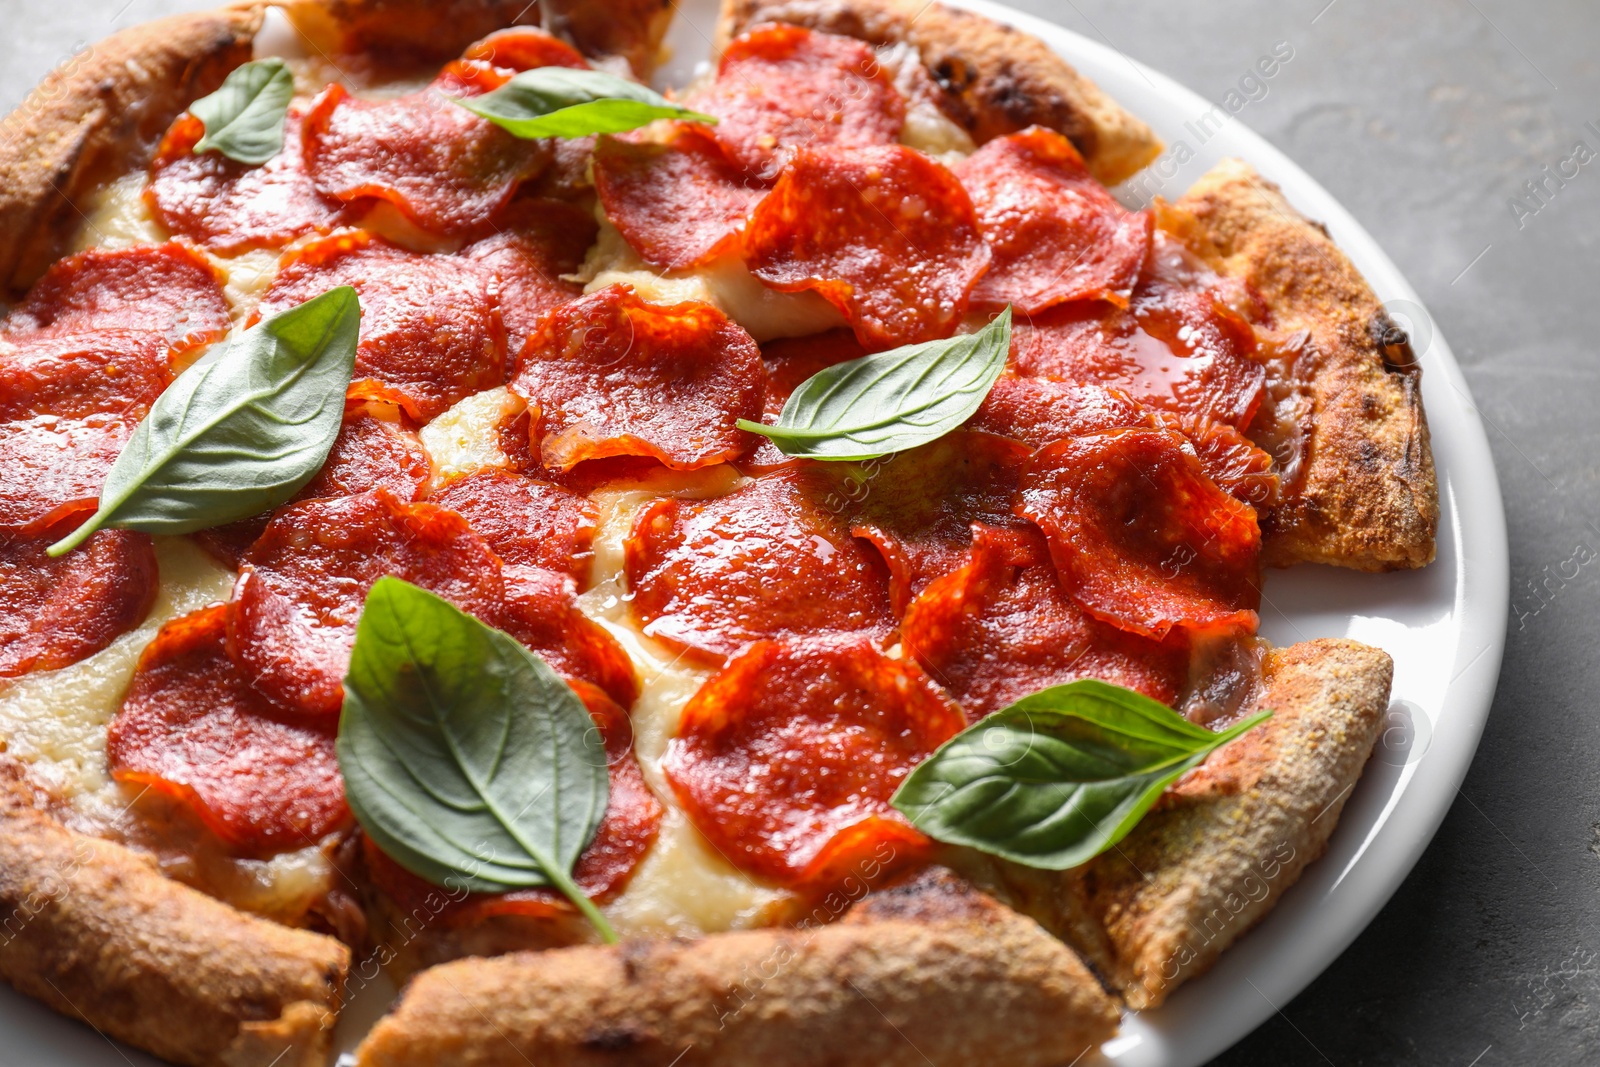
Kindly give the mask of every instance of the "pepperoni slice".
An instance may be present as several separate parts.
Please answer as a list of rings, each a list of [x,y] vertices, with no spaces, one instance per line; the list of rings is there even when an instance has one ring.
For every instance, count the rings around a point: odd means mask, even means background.
[[[566,574],[579,583],[587,583],[598,513],[595,504],[582,494],[510,471],[487,468],[455,480],[432,494],[429,501],[460,513],[500,557],[508,575],[522,568],[543,568]]]
[[[454,64],[424,91],[382,101],[353,98],[341,85],[332,85],[312,104],[304,129],[306,164],[318,191],[343,202],[372,198],[391,202],[418,226],[442,235],[461,235],[481,226],[510,199],[518,183],[536,176],[550,160],[549,145],[519,139],[452,102],[452,97],[481,95],[504,82],[504,74],[466,64]]]
[[[983,235],[993,253],[990,266],[973,291],[973,304],[994,309],[1011,303],[1018,312],[1033,314],[1064,301],[1099,298],[1126,305],[1149,248],[1153,225],[1148,212],[1127,212],[1089,173],[1079,153],[1063,135],[1035,125],[1021,132],[991,140],[954,168],[972,199]]]
[[[227,606],[215,605],[167,623],[141,656],[123,705],[109,727],[107,745],[112,775],[120,781],[146,785],[184,801],[216,835],[235,848],[258,855],[311,846],[349,820],[330,722],[310,722],[270,702],[229,657],[226,648]]]
[[[757,639],[801,636],[822,632],[850,632],[882,640],[894,629],[886,583],[875,554],[852,537],[842,513],[849,503],[832,491],[827,481],[807,468],[790,467],[770,473],[725,496],[698,502],[662,498],[639,512],[626,546],[626,567],[634,614],[648,635],[689,651],[693,658],[713,664]]]
[[[174,354],[218,341],[228,330],[231,320],[219,273],[201,254],[174,241],[165,244],[112,250],[90,249],[55,263],[4,321],[5,333],[18,334],[53,327],[59,331],[88,333],[109,330],[148,330],[163,336]]]
[[[76,419],[98,414],[119,415],[138,422],[171,379],[165,344],[154,332],[116,329],[82,333],[67,333],[53,328],[0,339],[0,421],[30,418],[46,414]]]
[[[542,655],[552,668],[567,677],[583,679],[599,687],[625,706],[631,706],[638,696],[638,678],[631,660],[618,641],[602,626],[582,614],[575,602],[571,578],[559,572],[537,567],[525,567],[506,573],[506,605],[499,625],[528,648]]]
[[[1175,636],[1161,642],[1125,632],[1090,617],[1063,591],[1043,537],[1033,530],[995,528],[976,524],[971,549],[961,567],[930,584],[911,604],[902,621],[903,648],[960,703],[972,722],[1040,689],[1081,678],[1096,678],[1133,689],[1167,705],[1175,703],[1187,682],[1189,655],[1187,642]]]
[[[337,286],[354,285],[360,296],[362,317],[355,372],[358,380],[352,393],[399,403],[414,421],[424,423],[472,393],[504,384],[504,332],[494,306],[491,273],[464,257],[412,253],[362,231],[323,238],[292,253],[261,302],[261,316],[279,313]]]
[[[1211,480],[1235,498],[1260,509],[1277,502],[1279,481],[1272,456],[1255,445],[1230,425],[1209,421],[1202,416],[1162,412],[1158,414],[1159,424],[1184,435],[1195,449],[1202,469]]]
[[[587,60],[576,49],[545,31],[534,27],[512,27],[491,34],[468,47],[462,57],[467,60],[484,62],[501,69],[518,72],[540,67],[555,66],[582,69],[589,67]]]
[[[0,678],[63,667],[94,654],[143,621],[156,595],[158,572],[152,541],[147,534],[118,530],[101,530],[75,551],[51,560],[45,550],[70,529],[64,525],[29,537],[0,537]]]
[[[843,857],[828,845],[844,833],[863,857],[883,834],[905,842],[907,825],[888,800],[912,768],[966,725],[962,712],[909,661],[890,659],[863,638],[822,638],[805,641],[765,641],[752,645],[703,686],[685,708],[662,765],[688,817],[713,846],[740,868],[787,885],[805,885],[816,869],[838,870]]]
[[[866,351],[849,330],[836,329],[802,337],[777,339],[762,344],[762,360],[767,379],[767,385],[763,421],[769,424],[776,423],[789,396],[807,379],[830,366],[866,355]],[[793,462],[793,458],[783,453],[767,438],[763,437],[755,450],[741,461],[741,469],[763,470]]]
[[[971,540],[972,523],[1012,524],[1020,468],[1031,450],[1025,445],[1002,437],[957,430],[930,444],[866,464],[829,464],[826,470],[835,480],[840,495],[850,500],[851,532],[878,547],[889,569],[891,600],[897,615],[931,581],[961,565]]]
[[[967,424],[967,428],[1009,437],[1036,447],[1067,437],[1115,429],[1152,426],[1151,412],[1120,390],[1096,385],[1059,382],[1043,379],[1004,376],[997,380],[974,417]]]
[[[714,84],[689,104],[720,118],[715,134],[735,161],[752,175],[769,181],[776,176],[788,152],[797,146],[860,146],[892,144],[897,140],[905,119],[905,103],[867,45],[853,38],[816,32],[799,26],[775,23],[759,26],[731,41],[723,52]]]
[[[937,162],[909,148],[896,145],[853,149],[800,150],[753,213],[744,235],[745,257],[752,272],[767,285],[782,291],[813,289],[841,310],[863,344],[875,350],[948,336],[964,314],[972,286],[988,264],[990,253],[979,232],[971,201],[955,176]]]
[[[529,197],[516,199],[495,221],[501,232],[467,247],[462,254],[482,265],[494,276],[510,353],[519,352],[539,320],[549,310],[582,294],[582,286],[561,277],[578,272],[598,229],[591,212],[557,200]]]
[[[729,160],[715,137],[692,124],[676,124],[668,140],[657,142],[608,137],[599,137],[594,156],[594,184],[604,211],[630,245],[647,263],[665,270],[683,269],[705,263],[729,249],[764,191]]]
[[[1265,392],[1265,368],[1250,357],[1256,347],[1250,326],[1220,305],[1209,291],[1191,291],[1157,279],[1148,279],[1137,289],[1127,310],[1096,303],[1067,304],[1018,322],[1013,334],[1012,367],[1019,374],[1119,388],[1147,407],[1193,415],[1241,428],[1249,424]]]
[[[106,475],[137,424],[169,380],[166,343],[154,332],[116,329],[97,333],[65,333],[53,326],[0,339],[0,453],[8,464],[7,476],[0,480],[0,533],[32,535],[94,505]]]
[[[398,424],[387,405],[348,403],[343,424],[322,470],[294,497],[294,502],[325,497],[347,496],[383,488],[404,502],[416,499],[431,477],[431,462],[417,435]],[[212,556],[231,569],[238,570],[248,550],[266,529],[272,513],[266,513],[197,532],[193,538]]]
[[[185,237],[220,255],[229,256],[257,248],[276,248],[305,233],[326,233],[340,221],[340,205],[319,195],[306,170],[301,138],[302,114],[291,108],[284,125],[284,149],[264,164],[253,166],[232,160],[218,152],[193,153],[193,148],[204,135],[204,123],[187,112],[170,126],[151,165],[151,179],[142,196],[157,220],[171,233]]]
[[[498,559],[458,514],[428,504],[402,502],[383,489],[368,494],[310,501],[279,510],[248,554],[232,597],[229,646],[245,672],[273,699],[310,712],[337,714],[343,699],[342,684],[366,592],[379,577],[392,574],[434,592],[481,619],[497,622],[504,599]]]
[[[323,467],[297,494],[296,500],[353,495],[383,488],[401,500],[415,500],[431,477],[431,465],[428,453],[415,433],[405,428],[379,405],[352,404],[347,409],[342,426]]]
[[[511,388],[539,412],[542,464],[553,470],[568,470],[583,461],[615,456],[648,456],[674,469],[687,470],[733,459],[750,447],[755,437],[736,427],[738,418],[759,419],[765,386],[758,347],[745,331],[712,306],[692,301],[667,307],[643,301],[627,286],[613,285],[555,309],[543,319],[518,358]]]
[[[597,688],[580,681],[569,682],[586,705],[603,739],[607,753],[610,791],[606,810],[593,839],[573,867],[574,882],[588,897],[604,902],[620,894],[657,836],[664,809],[645,784],[633,751],[633,732],[626,712]],[[412,915],[421,907],[450,927],[469,925],[497,915],[548,917],[574,914],[575,908],[555,891],[545,888],[516,890],[501,894],[473,894],[443,904],[438,887],[406,871],[365,838],[364,857],[370,877],[401,911]]]
[[[1260,537],[1254,510],[1223,492],[1205,476],[1184,437],[1169,431],[1136,429],[1072,438],[1045,447],[1033,455],[1023,476],[1021,513],[1045,530],[1053,557],[1071,596],[1093,616],[1133,633],[1161,640],[1175,627],[1192,632],[1254,632],[1258,622]]]

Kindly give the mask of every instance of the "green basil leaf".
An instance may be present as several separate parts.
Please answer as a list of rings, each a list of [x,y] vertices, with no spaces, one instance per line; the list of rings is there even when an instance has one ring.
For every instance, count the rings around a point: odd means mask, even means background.
[[[625,132],[662,118],[716,124],[716,118],[675,105],[645,86],[603,71],[543,66],[519,73],[503,86],[479,97],[451,97],[456,103],[520,138],[576,138],[593,134]]]
[[[959,427],[976,412],[1006,364],[1010,343],[1012,313],[1009,305],[994,321],[975,333],[896,348],[826,368],[799,385],[786,402],[775,426],[740,419],[739,428],[769,437],[784,454],[833,461],[864,460],[926,444]]]
[[[213,150],[239,162],[256,165],[267,162],[283,149],[285,118],[294,90],[293,75],[284,60],[273,58],[244,63],[231,72],[215,92],[194,102],[188,110],[204,124],[205,134],[192,149],[197,154]]]
[[[385,852],[408,870],[436,884],[482,892],[551,885],[573,900],[610,942],[616,939],[605,919],[572,880],[572,868],[600,825],[610,794],[606,751],[584,703],[543,660],[511,637],[466,614],[438,596],[394,577],[383,577],[369,591],[358,624],[336,745],[349,805],[363,828]]]
[[[186,533],[256,515],[288,500],[321,469],[339,431],[355,358],[360,312],[356,290],[343,285],[277,315],[218,345],[182,374],[158,398],[109,471],[94,516],[48,550],[51,557],[66,553],[104,525],[165,534]]]
[[[1034,693],[985,718],[947,742],[907,777],[891,801],[921,832],[946,843],[966,846],[1032,867],[1061,870],[1081,865],[1127,836],[1167,787],[1213,752],[1271,716],[1267,710],[1220,733],[1206,730],[1142,694],[1097,680],[1080,680]]]

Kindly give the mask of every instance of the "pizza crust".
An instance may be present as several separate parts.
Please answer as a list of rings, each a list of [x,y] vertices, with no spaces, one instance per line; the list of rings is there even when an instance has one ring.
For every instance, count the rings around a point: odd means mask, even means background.
[[[124,847],[65,828],[43,808],[20,763],[0,755],[0,978],[61,1012],[82,1019],[107,1035],[152,1051],[174,1062],[199,1066],[257,1067],[322,1064],[350,958],[349,949],[334,939],[249,916],[162,875],[152,862]]]
[[[997,874],[1017,905],[1036,915],[1073,945],[1132,1009],[1156,1008],[1182,983],[1207,971],[1225,949],[1259,922],[1310,864],[1320,857],[1382,729],[1393,672],[1388,654],[1353,641],[1322,639],[1267,653],[1261,689],[1252,709],[1272,708],[1273,718],[1222,750],[1171,789],[1125,840],[1090,863],[1058,877],[1010,866]]]
[[[655,941],[571,948],[449,963],[424,972],[412,981],[395,1011],[378,1024],[356,1053],[361,1067],[526,1067],[646,1064],[872,1067],[925,1067],[926,1063],[1004,1063],[1020,1067],[1059,1067],[1115,1033],[1118,1009],[1072,952],[1035,923],[941,872],[930,871],[899,891],[870,895],[836,923],[815,928],[724,933],[693,941]]]
[[[1037,38],[977,14],[926,0],[724,0],[713,46],[720,51],[735,35],[760,22],[785,22],[860,39],[876,46],[910,43],[945,93],[944,110],[979,143],[1038,124],[1060,132],[1076,145],[1095,177],[1108,186],[1126,180],[1159,155],[1163,144],[1145,123],[1128,113]]]
[[[1265,301],[1277,330],[1309,332],[1309,343],[1299,362],[1309,381],[1312,405],[1305,473],[1282,502],[1262,514],[1264,563],[1279,566],[1311,561],[1369,571],[1421,567],[1434,559],[1439,510],[1435,472],[1420,392],[1420,369],[1408,345],[1391,340],[1399,335],[1371,288],[1322,228],[1295,211],[1278,188],[1241,160],[1225,160],[1203,176],[1175,206],[1193,218],[1185,243],[1221,274],[1246,280]]]
[[[263,19],[265,4],[248,3],[212,11],[174,16],[126,29],[63,62],[48,74],[18,108],[0,122],[0,266],[0,288],[21,291],[62,255],[83,217],[76,206],[102,182],[144,162],[173,119],[195,99],[216,89],[231,70],[250,58],[251,43]]]

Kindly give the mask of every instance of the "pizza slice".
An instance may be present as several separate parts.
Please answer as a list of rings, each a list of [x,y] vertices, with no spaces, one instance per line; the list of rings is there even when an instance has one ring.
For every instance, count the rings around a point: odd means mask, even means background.
[[[677,119],[593,138],[513,132],[529,110],[480,118],[513,79],[563,85],[560,70],[647,75],[671,5],[542,7],[493,4],[304,3],[286,8],[308,47],[278,121],[283,147],[256,163],[196,150],[209,129],[193,104],[247,59],[263,7],[181,17],[119,35],[9,118],[0,267],[22,297],[0,326],[0,454],[25,475],[2,492],[0,907],[0,974],[19,989],[177,1063],[321,1063],[342,1001],[384,967],[410,984],[354,1056],[362,1064],[461,1062],[739,1062],[1067,1062],[1115,1033],[1120,1007],[1153,1008],[1257,922],[1321,852],[1378,736],[1392,674],[1386,653],[1343,640],[1271,649],[1255,635],[1262,565],[1313,561],[1373,571],[1428,563],[1439,511],[1414,362],[1344,254],[1244,163],[1223,163],[1177,203],[1127,212],[1107,192],[1160,153],[1155,135],[1032,37],[959,9],[876,0],[727,3],[718,30],[719,69],[656,106]],[[375,817],[348,744],[363,610],[395,579],[433,592],[465,629],[542,665],[603,766],[588,782],[604,801],[556,883],[476,881]],[[949,744],[1037,695],[1089,678],[1112,683],[1206,738],[1245,731],[1171,783],[1126,836],[1059,869],[942,836],[894,803],[895,790]],[[84,526],[118,453],[201,355],[339,299],[359,301],[343,411],[326,410],[327,459],[269,504],[179,536]],[[977,350],[1008,329],[970,409],[934,435],[815,458],[833,437],[795,415],[858,360]]]

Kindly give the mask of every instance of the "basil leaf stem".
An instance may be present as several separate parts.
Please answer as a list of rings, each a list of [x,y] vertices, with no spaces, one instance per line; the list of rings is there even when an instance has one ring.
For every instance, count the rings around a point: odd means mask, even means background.
[[[550,885],[570,899],[609,943],[618,939],[605,918],[572,879],[572,868],[599,828],[610,795],[606,749],[583,702],[542,659],[508,635],[464,613],[439,596],[387,575],[372,586],[359,619],[336,746],[349,806],[366,833],[398,864],[435,884],[481,892]]]
[[[926,444],[959,427],[976,412],[1004,368],[1009,350],[1012,318],[1010,305],[986,327],[973,333],[896,348],[825,368],[794,389],[774,426],[740,419],[739,428],[766,436],[785,454],[829,461],[864,460]]]
[[[1136,826],[1167,787],[1205,760],[1209,754],[1255,727],[1272,714],[1266,710],[1219,733],[1197,726],[1165,706],[1131,690],[1096,680],[1079,680],[1034,693],[985,718],[948,741],[907,777],[890,801],[918,830],[942,842],[966,846],[1032,867],[1059,871],[1078,866],[1116,844]]]
[[[643,85],[603,71],[558,67],[542,67],[520,72],[502,86],[479,97],[452,97],[455,103],[522,139],[583,137],[593,134],[626,132],[662,118],[716,124],[717,118],[676,105]]]
[[[254,165],[265,163],[281,151],[284,143],[284,122],[294,91],[293,74],[282,59],[274,58],[247,62],[232,71],[216,91],[194,102],[188,110],[204,124],[205,134],[193,147],[195,154],[214,151],[239,162]]]
[[[256,515],[288,500],[321,469],[338,434],[355,359],[360,312],[356,290],[343,285],[266,320],[217,346],[180,375],[157,399],[109,471],[94,515],[47,551],[52,558],[68,552],[105,526],[168,534],[186,533]]]

